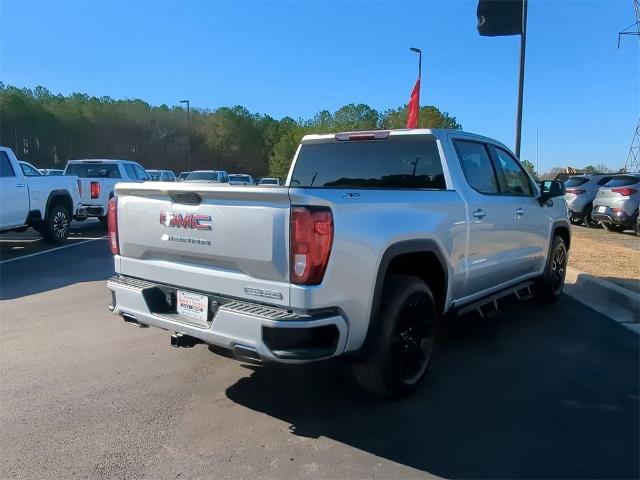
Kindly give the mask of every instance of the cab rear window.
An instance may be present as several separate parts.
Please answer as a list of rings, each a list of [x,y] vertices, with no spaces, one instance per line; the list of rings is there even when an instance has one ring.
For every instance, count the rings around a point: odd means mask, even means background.
[[[385,140],[329,142],[321,143],[306,143],[302,145],[292,174],[291,187],[315,188],[408,189],[446,189],[442,165],[435,138],[428,136],[391,136]]]
[[[121,177],[117,164],[69,164],[65,171],[65,175],[72,175],[77,176],[80,178],[121,178]]]

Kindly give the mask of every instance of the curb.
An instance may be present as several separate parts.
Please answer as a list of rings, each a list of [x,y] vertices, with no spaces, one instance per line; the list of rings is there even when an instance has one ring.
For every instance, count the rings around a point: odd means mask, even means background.
[[[605,315],[620,324],[640,335],[640,294],[621,287],[611,282],[589,274],[572,267],[567,267],[564,291],[565,293],[596,311]]]

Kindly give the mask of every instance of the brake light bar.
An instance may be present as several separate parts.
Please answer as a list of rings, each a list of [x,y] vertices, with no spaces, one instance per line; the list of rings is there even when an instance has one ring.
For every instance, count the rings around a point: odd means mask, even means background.
[[[93,182],[93,180],[90,184],[90,194],[92,199],[96,199],[99,198],[100,194],[100,183],[98,182]]]
[[[585,193],[586,191],[582,189],[578,189],[568,188],[570,189],[566,189],[566,193],[570,193],[578,195],[581,194]]]
[[[636,193],[637,191],[636,189],[624,187],[620,187],[622,188],[613,188],[611,191],[619,194],[623,196],[629,196]]]
[[[333,239],[333,220],[331,210],[325,207],[292,207],[290,222],[290,282],[299,285],[317,285],[322,282],[329,258]]]
[[[117,197],[113,196],[109,201],[108,208],[108,234],[111,252],[112,254],[116,255],[120,254],[119,249],[118,226],[117,217]]]
[[[379,130],[381,131],[357,132],[348,132],[336,133],[335,136],[336,140],[341,141],[352,141],[375,140],[381,140],[388,139],[390,131],[386,130]]]

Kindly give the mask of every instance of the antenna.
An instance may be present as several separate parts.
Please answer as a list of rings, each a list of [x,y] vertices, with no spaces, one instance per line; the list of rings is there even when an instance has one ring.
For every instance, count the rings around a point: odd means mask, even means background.
[[[640,119],[639,117],[626,160],[624,170],[629,173],[633,173],[640,172]],[[619,32],[618,37],[618,49],[620,46],[620,41],[623,35],[628,36],[636,36],[640,41],[640,0],[633,0],[636,22],[632,25]]]

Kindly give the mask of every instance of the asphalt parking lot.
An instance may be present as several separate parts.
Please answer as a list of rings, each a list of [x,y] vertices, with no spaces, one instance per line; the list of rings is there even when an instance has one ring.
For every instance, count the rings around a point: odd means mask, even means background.
[[[50,251],[37,240],[20,242],[31,234],[0,243],[0,476],[4,478],[420,478],[639,478],[640,403],[639,336],[566,295],[554,306],[541,307],[530,303],[515,303],[493,318],[481,320],[471,315],[448,323],[430,371],[418,395],[395,404],[369,399],[352,386],[340,361],[305,367],[251,366],[213,354],[205,346],[176,350],[169,346],[169,333],[156,329],[137,329],[108,313],[105,281],[113,272],[108,246],[98,225],[79,225],[68,248]]]

